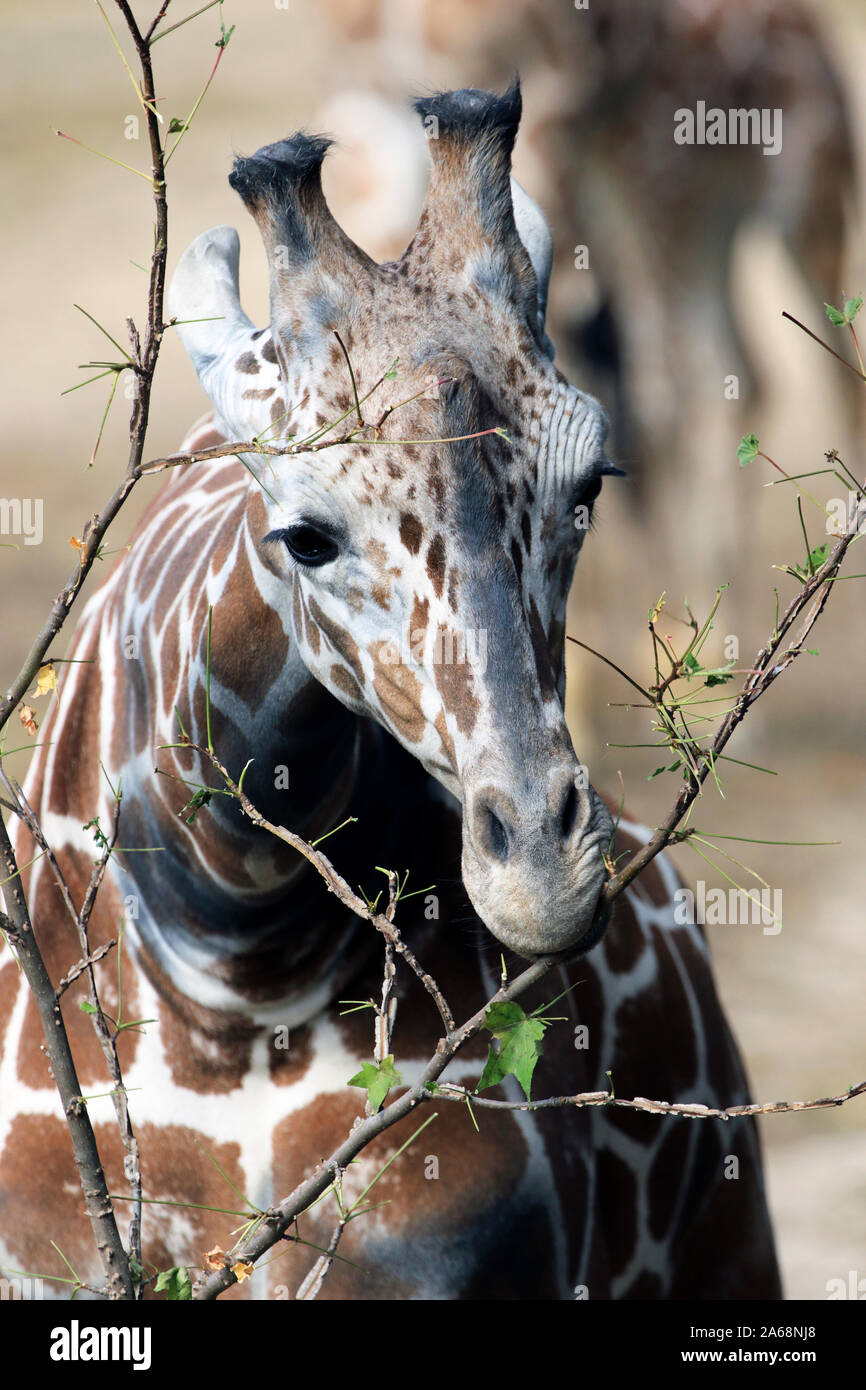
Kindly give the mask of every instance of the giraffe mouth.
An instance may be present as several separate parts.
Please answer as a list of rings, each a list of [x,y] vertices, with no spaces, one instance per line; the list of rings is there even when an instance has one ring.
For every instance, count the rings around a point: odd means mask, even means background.
[[[530,962],[542,959],[546,959],[562,964],[578,959],[586,955],[600,943],[606,932],[612,916],[612,906],[601,896],[589,926],[577,939],[561,949],[543,949],[533,950],[527,947],[521,948],[511,945],[511,949]]]
[[[465,888],[479,916],[496,939],[526,959],[584,955],[600,942],[610,920],[610,908],[603,895],[608,875],[602,855],[614,829],[608,810],[591,788],[586,789],[578,814],[570,810],[562,769],[546,780],[548,813],[555,806],[555,813],[541,816],[537,802],[521,805],[510,798],[494,799],[488,786],[480,789],[464,808],[462,869]]]
[[[560,963],[565,963],[586,955],[602,940],[610,923],[613,906],[602,897],[599,902],[593,921],[585,933],[575,944],[563,951],[554,953],[537,953],[527,958],[534,960],[542,958],[552,959]]]

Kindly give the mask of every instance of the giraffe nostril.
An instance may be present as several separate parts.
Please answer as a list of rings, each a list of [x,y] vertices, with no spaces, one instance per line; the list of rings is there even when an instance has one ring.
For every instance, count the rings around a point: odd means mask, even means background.
[[[561,811],[560,820],[560,827],[562,838],[566,841],[570,836],[576,823],[578,810],[578,798],[576,788],[573,781],[569,786]]]
[[[502,822],[491,808],[486,807],[486,829],[488,846],[493,856],[502,861],[507,860],[509,850],[507,833]]]

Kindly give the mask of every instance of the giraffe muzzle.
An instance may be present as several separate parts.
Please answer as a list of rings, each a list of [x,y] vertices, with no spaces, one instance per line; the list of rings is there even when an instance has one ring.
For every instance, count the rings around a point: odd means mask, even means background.
[[[602,894],[607,875],[603,858],[613,830],[610,814],[593,789],[582,784],[582,769],[576,760],[533,775],[528,771],[512,778],[472,776],[470,787],[464,779],[463,872],[465,886],[475,909],[493,935],[511,949],[526,957],[587,950],[599,940],[608,921]]]

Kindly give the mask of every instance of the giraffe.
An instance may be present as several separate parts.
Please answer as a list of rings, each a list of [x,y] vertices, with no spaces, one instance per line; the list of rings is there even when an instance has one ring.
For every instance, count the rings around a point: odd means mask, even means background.
[[[237,770],[252,756],[244,787],[263,813],[313,840],[354,816],[330,844],[343,875],[374,892],[375,864],[397,865],[430,890],[400,905],[401,931],[462,1018],[490,997],[503,962],[560,951],[577,960],[557,968],[562,1015],[536,1071],[538,1094],[571,1093],[613,1080],[621,1093],[732,1104],[748,1095],[743,1069],[715,990],[702,929],[674,922],[672,866],[660,858],[643,875],[610,926],[600,901],[614,820],[575,756],[563,717],[563,607],[586,529],[574,528],[575,507],[591,509],[609,465],[602,408],[559,374],[543,324],[551,238],[539,210],[509,175],[522,101],[516,82],[503,96],[467,89],[418,100],[420,118],[436,127],[429,190],[417,232],[401,261],[377,265],[347,238],[326,208],[319,176],[328,141],[299,134],[236,161],[229,180],[258,224],[270,265],[270,328],[256,330],[239,305],[237,233],[223,226],[201,235],[174,270],[169,308],[212,406],[183,447],[260,435],[310,440],[372,393],[377,423],[347,445],[270,459],[258,454],[179,468],[139,524],[129,550],[83,612],[59,698],[27,787],[76,902],[90,879],[94,814],[105,820],[121,784],[120,841],[90,926],[94,949],[123,930],[118,962],[97,965],[106,1012],[143,1023],[118,1039],[143,1164],[145,1269],[201,1266],[205,1250],[226,1240],[238,1191],[265,1210],[335,1147],[364,1107],[348,1080],[372,1051],[368,1013],[340,1011],[340,1000],[367,1000],[382,984],[381,946],[292,851],[242,819],[234,802],[216,797],[188,823],[189,783],[207,780],[198,754],[177,740],[177,715],[195,742],[210,734],[223,762]],[[374,1191],[382,1205],[350,1224],[320,1297],[394,1299],[779,1297],[779,1284],[753,1122],[687,1124],[629,1112],[484,1111],[477,1134],[463,1106],[443,1104],[421,1143],[391,1164]],[[86,1282],[100,1282],[68,1142],[27,992],[8,956],[0,970],[0,1266],[50,1274],[52,1239]],[[101,1058],[74,984],[61,1003],[113,1193],[125,1191],[121,1145],[110,1117]],[[407,1083],[435,1048],[440,1022],[414,976],[398,976],[394,1052]],[[24,874],[43,955],[57,980],[75,955],[52,874],[42,858]],[[228,1296],[281,1298],[300,1289],[317,1250],[295,1244]],[[344,1180],[359,1192],[412,1132],[401,1122],[368,1148]],[[477,1041],[450,1064],[446,1077],[474,1085],[485,1055]],[[325,1247],[335,1215],[321,1204],[302,1219],[304,1239]],[[615,853],[634,849],[646,832],[620,820]],[[22,864],[35,854],[27,832],[17,831]],[[486,635],[457,653],[444,639]]]

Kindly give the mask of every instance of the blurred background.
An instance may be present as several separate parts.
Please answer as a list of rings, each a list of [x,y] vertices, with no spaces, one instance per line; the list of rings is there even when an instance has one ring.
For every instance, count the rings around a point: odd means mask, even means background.
[[[652,676],[646,614],[664,592],[675,644],[686,599],[700,618],[720,584],[728,584],[704,661],[722,665],[732,636],[744,667],[772,630],[775,586],[786,603],[795,583],[774,566],[803,560],[794,494],[765,460],[738,467],[737,442],[749,431],[788,473],[821,468],[831,447],[863,477],[863,385],[784,318],[785,309],[852,358],[850,335],[830,326],[822,307],[865,290],[864,206],[866,11],[857,0],[592,0],[588,10],[562,0],[225,0],[224,21],[237,26],[212,87],[169,167],[170,270],[193,235],[222,221],[240,228],[245,309],[261,325],[268,312],[264,252],[226,179],[232,158],[301,127],[336,137],[323,180],[333,210],[350,235],[378,259],[399,255],[412,234],[426,184],[427,142],[406,98],[443,86],[504,86],[519,69],[525,101],[514,172],[547,213],[557,243],[547,328],[570,379],[599,396],[613,420],[612,453],[630,478],[606,483],[571,598],[569,631],[646,682]],[[68,541],[107,497],[125,465],[128,404],[118,391],[94,465],[89,466],[109,381],[60,395],[87,375],[77,365],[113,351],[72,304],[82,305],[123,342],[127,313],[141,325],[152,222],[148,183],[54,135],[57,128],[143,170],[148,164],[145,134],[129,118],[141,113],[96,6],[87,2],[10,0],[5,9],[2,262],[5,267],[0,496],[44,499],[43,544],[0,536],[0,680],[10,681],[76,556]],[[839,584],[808,654],[760,702],[730,752],[773,773],[726,764],[723,798],[709,789],[694,823],[721,834],[793,841],[840,841],[830,848],[728,845],[783,896],[783,930],[772,936],[753,925],[710,928],[720,987],[759,1101],[834,1095],[866,1076],[863,997],[866,957],[864,821],[866,629],[861,581]],[[772,1117],[762,1123],[770,1194],[788,1298],[824,1299],[829,1279],[866,1279],[866,1101],[837,1110]],[[622,773],[629,815],[654,825],[674,802],[676,778],[646,779],[662,759],[653,749],[616,746],[652,742],[647,712],[622,708],[630,690],[610,668],[569,646],[569,715],[577,749],[598,789],[617,797]],[[162,115],[186,117],[216,58],[220,10],[210,9],[153,47]],[[706,107],[782,110],[782,151],[674,143],[674,111]],[[147,456],[171,452],[206,403],[177,341],[168,333],[158,375]],[[160,480],[145,480],[109,536],[109,548],[122,547]],[[688,883],[729,884],[684,848],[677,857]],[[826,540],[824,512],[806,504],[811,544]],[[845,494],[833,477],[804,484],[822,501]],[[859,542],[845,565],[851,575],[866,569]],[[199,7],[174,0],[166,25]],[[741,868],[718,861],[749,888]],[[134,2],[142,21],[157,8]]]

